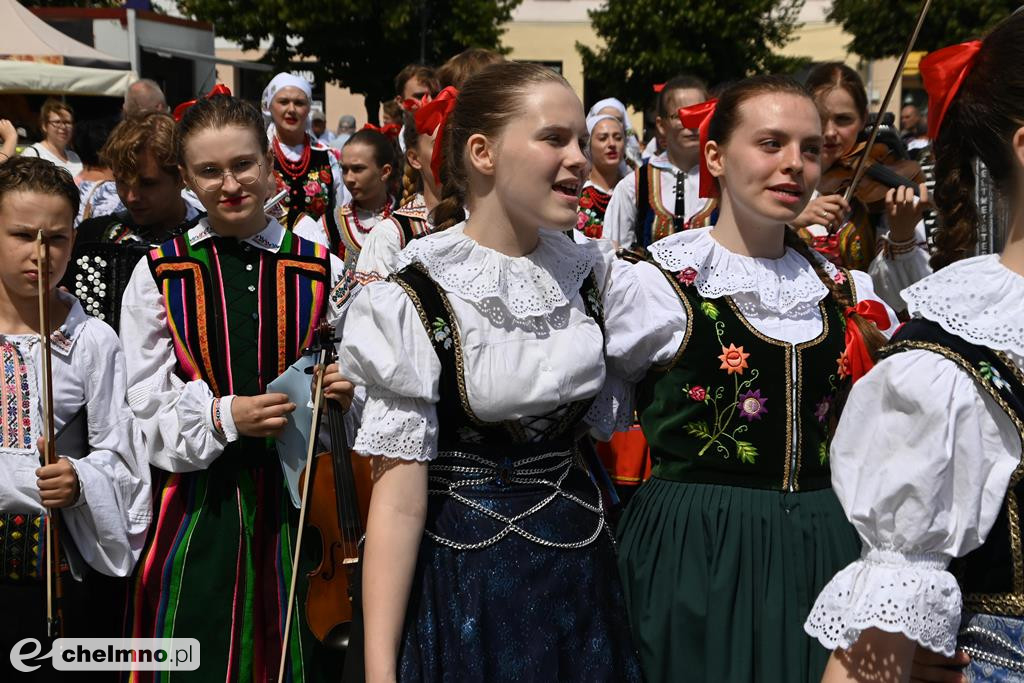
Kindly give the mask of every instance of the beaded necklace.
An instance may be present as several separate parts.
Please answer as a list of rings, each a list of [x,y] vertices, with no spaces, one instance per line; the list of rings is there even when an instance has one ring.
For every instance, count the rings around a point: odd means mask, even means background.
[[[351,203],[351,215],[354,227],[363,234],[367,234],[371,231],[373,226],[369,228],[364,228],[361,223],[358,217],[358,210],[354,203]],[[380,220],[387,219],[391,214],[392,210],[393,200],[391,196],[387,194],[383,209],[379,215]],[[376,216],[376,212],[372,212]]]
[[[298,161],[291,161],[286,156],[277,137],[275,136],[273,142],[274,153],[278,163],[283,172],[293,178],[299,177],[306,174],[310,162],[311,154],[311,145],[304,140],[303,151]]]

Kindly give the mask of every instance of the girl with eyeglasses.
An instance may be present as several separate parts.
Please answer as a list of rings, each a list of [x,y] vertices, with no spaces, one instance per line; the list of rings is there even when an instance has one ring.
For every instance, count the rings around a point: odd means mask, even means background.
[[[43,158],[67,170],[76,180],[83,169],[83,164],[77,154],[68,147],[71,142],[74,130],[74,116],[72,108],[67,104],[54,99],[48,99],[43,105],[40,116],[40,125],[45,139],[27,147],[22,153]]]
[[[321,321],[335,322],[348,295],[342,265],[326,248],[298,237],[263,212],[273,168],[259,112],[239,99],[219,95],[188,108],[176,130],[181,175],[209,213],[195,227],[155,248],[137,265],[123,299],[121,332],[126,350],[129,399],[154,472],[154,522],[139,565],[130,616],[133,637],[192,637],[202,641],[204,680],[271,680],[277,676],[285,606],[279,597],[288,593],[298,513],[289,500],[273,438],[279,435],[295,406],[283,393],[267,393],[267,386],[304,352]],[[308,636],[303,610],[295,610],[298,621],[289,641],[291,681],[309,680],[316,652]],[[331,397],[346,399],[341,390],[352,387],[329,375]],[[339,667],[338,662],[317,664],[317,672]],[[152,680],[152,673],[138,672],[136,680]]]

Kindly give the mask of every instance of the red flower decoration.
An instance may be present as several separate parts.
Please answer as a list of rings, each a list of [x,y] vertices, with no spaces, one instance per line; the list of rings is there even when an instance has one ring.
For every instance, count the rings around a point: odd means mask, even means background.
[[[687,267],[676,274],[676,279],[682,284],[688,286],[692,286],[695,281],[698,274],[697,270],[691,267]]]
[[[585,209],[592,208],[594,205],[594,201],[590,196],[586,194],[582,194],[579,199],[579,206]]]
[[[329,169],[322,168],[319,172],[319,178],[321,182],[325,183],[329,183],[332,179],[332,175]]]
[[[688,394],[691,399],[695,401],[705,401],[707,394],[706,389],[701,386],[695,386],[689,390]]]

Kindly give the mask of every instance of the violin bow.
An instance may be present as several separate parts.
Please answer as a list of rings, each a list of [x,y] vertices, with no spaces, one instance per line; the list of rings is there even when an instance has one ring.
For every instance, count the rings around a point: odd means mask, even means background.
[[[55,431],[53,399],[51,340],[50,333],[51,325],[49,301],[50,284],[49,273],[49,245],[42,230],[38,230],[36,240],[37,270],[37,293],[39,312],[39,333],[41,346],[42,386],[41,412],[43,419],[42,433],[44,437],[44,447],[40,455],[42,466],[54,464],[57,458],[55,451]],[[45,525],[46,583],[46,619],[48,636],[52,639],[59,637],[63,632],[61,601],[63,595],[59,562],[60,548],[58,533],[59,516],[57,508],[47,510],[47,520]]]
[[[852,180],[844,195],[844,201],[849,202],[853,196],[861,180],[867,169],[867,159],[880,131],[882,115],[888,108],[902,75],[907,60],[915,44],[933,0],[924,0],[920,9],[915,27],[901,56],[896,70],[891,80],[885,96],[881,103],[878,115],[873,126],[868,140],[857,162]]]
[[[285,625],[283,629],[279,667],[277,682],[283,682],[287,658],[299,568],[299,562],[308,503],[310,482],[312,478],[312,468],[314,455],[316,451],[316,437],[319,431],[321,402],[323,394],[323,384],[327,351],[326,346],[322,346],[318,351],[318,357],[310,431],[302,486],[300,514],[292,560],[292,571],[286,611]]]

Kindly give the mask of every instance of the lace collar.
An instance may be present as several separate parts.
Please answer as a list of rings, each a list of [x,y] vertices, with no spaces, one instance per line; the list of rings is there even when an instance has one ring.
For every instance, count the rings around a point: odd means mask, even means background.
[[[578,245],[559,232],[541,230],[538,245],[532,253],[521,257],[511,257],[481,245],[464,234],[465,221],[446,230],[415,240],[398,255],[398,269],[414,262],[421,264],[429,274],[444,290],[468,301],[480,303],[497,297],[517,318],[546,315],[569,303],[578,292],[582,282],[592,270],[597,254],[596,249],[587,245]]]
[[[711,228],[699,228],[676,233],[651,245],[649,251],[654,260],[665,269],[678,274],[681,282],[695,286],[702,297],[713,298],[737,294],[753,295],[764,310],[780,315],[802,313],[814,307],[828,295],[828,291],[811,264],[795,250],[787,247],[783,256],[777,259],[757,258],[736,254],[718,243],[710,234]],[[826,273],[839,282],[845,281],[845,276],[826,260],[819,259]]]
[[[911,314],[936,322],[947,331],[975,344],[1024,356],[1024,277],[1008,269],[1001,263],[997,254],[973,257],[956,262],[923,279],[901,292]]]

